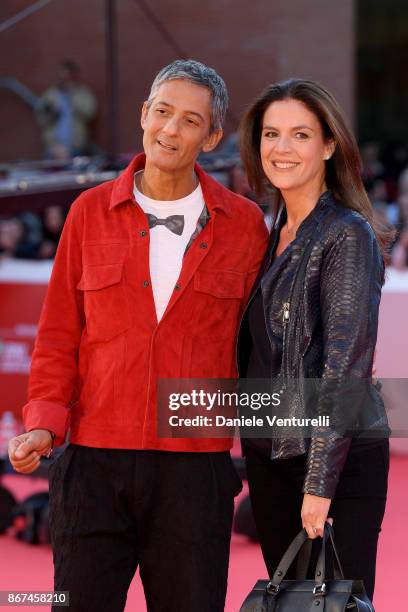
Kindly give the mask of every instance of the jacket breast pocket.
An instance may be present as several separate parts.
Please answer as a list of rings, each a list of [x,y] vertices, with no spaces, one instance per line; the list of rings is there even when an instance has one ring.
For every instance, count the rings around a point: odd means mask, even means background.
[[[192,299],[186,305],[185,320],[185,327],[197,339],[205,340],[225,338],[233,334],[237,324],[245,286],[245,274],[223,270],[198,270],[194,276],[193,293]]]
[[[245,287],[245,274],[226,270],[198,270],[194,277],[193,294],[186,304],[183,322],[184,343],[181,370],[181,377],[190,378],[229,378],[235,370],[235,348],[236,334]]]
[[[123,263],[84,266],[81,279],[76,288],[84,293],[84,306],[88,336],[91,341],[100,342],[107,341],[124,332],[131,326],[130,310],[123,276],[124,272]]]
[[[244,295],[245,285],[245,275],[241,273],[222,270],[200,270],[196,272],[194,279],[194,287],[195,291],[201,292],[217,298],[226,299],[242,299]]]

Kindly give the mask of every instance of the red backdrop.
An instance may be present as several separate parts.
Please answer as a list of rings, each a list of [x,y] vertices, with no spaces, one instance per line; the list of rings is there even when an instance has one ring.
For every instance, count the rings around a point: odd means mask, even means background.
[[[10,278],[0,279],[0,414],[7,410],[13,411],[17,418],[21,418],[21,409],[26,401],[28,377],[31,356],[34,344],[41,307],[46,291],[50,265],[46,268],[41,264],[42,280],[36,277],[32,283],[26,277],[18,279],[19,273],[17,268],[16,280]]]

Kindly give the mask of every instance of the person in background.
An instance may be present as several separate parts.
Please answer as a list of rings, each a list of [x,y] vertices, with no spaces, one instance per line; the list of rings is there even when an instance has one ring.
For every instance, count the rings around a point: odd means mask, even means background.
[[[384,165],[384,172],[383,177],[386,183],[387,191],[387,200],[390,202],[395,202],[398,195],[398,185],[401,174],[407,166],[408,160],[408,147],[406,143],[402,141],[396,141],[390,142],[384,148],[384,152],[382,156],[382,160]]]
[[[395,219],[394,224],[396,225],[398,232],[397,238],[393,246],[391,256],[391,263],[393,267],[402,272],[408,268],[408,168],[405,168],[401,173],[398,179],[398,190],[397,199],[395,205]]]
[[[233,191],[255,202],[257,202],[263,212],[266,225],[270,232],[272,221],[272,217],[269,202],[269,198],[268,196],[261,198],[258,197],[251,188],[249,184],[247,175],[242,163],[235,164],[230,172],[230,186]]]
[[[89,87],[80,82],[80,68],[72,59],[66,59],[59,64],[56,84],[48,88],[39,99],[36,109],[36,114],[42,133],[45,157],[52,159],[68,159],[76,155],[82,155],[91,153],[91,144],[89,126],[91,121],[95,118],[97,110],[97,100]]]
[[[3,257],[15,257],[24,235],[24,227],[20,219],[16,217],[11,217],[0,220],[0,255]]]
[[[42,219],[42,240],[38,254],[38,258],[43,259],[49,259],[54,257],[56,252],[66,216],[66,212],[62,206],[55,206],[48,206],[43,212]]]
[[[403,194],[408,193],[408,167],[406,167],[401,173],[399,177],[398,184],[398,190],[399,196]]]
[[[397,241],[393,248],[391,260],[393,267],[400,271],[404,271],[408,269],[408,228],[406,228],[401,231]]]
[[[389,201],[387,193],[387,186],[385,180],[381,179],[375,179],[371,184],[370,189],[367,189],[367,193],[374,210],[380,212],[380,216],[384,216],[384,222],[386,223],[395,225],[398,221],[398,214],[399,208],[397,203]]]
[[[391,261],[393,266],[402,272],[408,268],[408,169],[405,169],[399,177],[398,188],[398,195],[397,202],[399,209],[399,214],[397,227],[399,231],[398,237],[392,251]]]
[[[30,212],[24,212],[17,216],[8,217],[0,220],[0,256],[21,259],[37,259],[41,241],[41,224],[37,215]]]
[[[378,179],[383,177],[384,171],[384,167],[380,159],[380,146],[378,142],[370,141],[362,145],[360,150],[362,162],[362,177],[366,188],[370,188],[373,182]]]
[[[384,276],[383,254],[391,238],[388,232],[376,226],[371,205],[361,181],[359,149],[335,99],[321,86],[311,81],[293,79],[267,87],[249,108],[242,122],[242,155],[250,183],[259,193],[267,182],[275,188],[275,218],[268,251],[245,313],[239,336],[238,353],[240,377],[297,380],[300,384],[300,404],[311,410],[313,416],[329,416],[331,423],[345,417],[344,408],[351,403],[343,394],[348,382],[357,381],[369,389],[370,406],[383,412],[382,402],[371,380],[377,333],[379,304]],[[250,493],[264,559],[271,578],[287,547],[303,526],[311,539],[322,536],[326,519],[333,518],[336,540],[346,579],[363,579],[369,598],[373,597],[377,546],[386,503],[389,456],[388,427],[385,423],[384,429],[371,431],[372,437],[346,437],[329,427],[315,427],[309,436],[293,436],[243,440]],[[304,387],[308,378],[319,379],[317,397],[311,406],[308,402]],[[282,417],[299,416],[299,405],[289,398]],[[349,406],[360,416],[361,405]]]

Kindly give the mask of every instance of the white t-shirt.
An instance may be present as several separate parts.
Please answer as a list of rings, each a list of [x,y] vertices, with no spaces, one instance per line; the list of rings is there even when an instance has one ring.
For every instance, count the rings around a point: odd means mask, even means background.
[[[185,197],[174,201],[159,201],[148,197],[138,190],[135,183],[134,188],[134,197],[145,213],[153,214],[160,219],[173,215],[184,215],[184,227],[182,235],[177,235],[163,225],[158,225],[150,229],[150,247],[149,252],[150,274],[157,317],[158,322],[162,318],[180,274],[184,253],[191,236],[196,228],[197,222],[204,206],[204,199],[200,183],[192,193]]]

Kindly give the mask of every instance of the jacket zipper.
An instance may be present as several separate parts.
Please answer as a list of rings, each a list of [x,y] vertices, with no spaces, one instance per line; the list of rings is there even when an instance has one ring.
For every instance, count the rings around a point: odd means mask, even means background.
[[[301,262],[296,272],[289,296],[290,302],[285,302],[283,305],[283,321],[284,327],[283,331],[282,352],[282,366],[281,373],[283,376],[283,389],[286,389],[286,382],[290,377],[289,355],[288,350],[288,335],[290,336],[289,332],[291,331],[287,324],[288,324],[290,317],[290,303],[293,302],[298,306],[300,293],[299,282],[299,276],[301,271],[303,273],[310,255],[309,250],[312,243],[310,239],[304,250]],[[299,361],[299,368],[300,366],[300,359]],[[297,373],[299,377],[299,370]]]
[[[285,346],[287,341],[287,324],[289,323],[290,315],[290,302],[284,302],[283,305],[283,316],[282,314],[283,327],[282,350]],[[281,387],[280,392],[281,394],[286,390],[287,386],[287,380],[285,379],[285,375],[283,375],[283,379],[281,383]],[[283,349],[282,352],[282,362],[281,371],[279,375],[280,377],[282,372],[285,368],[284,367],[283,360],[286,355]]]

